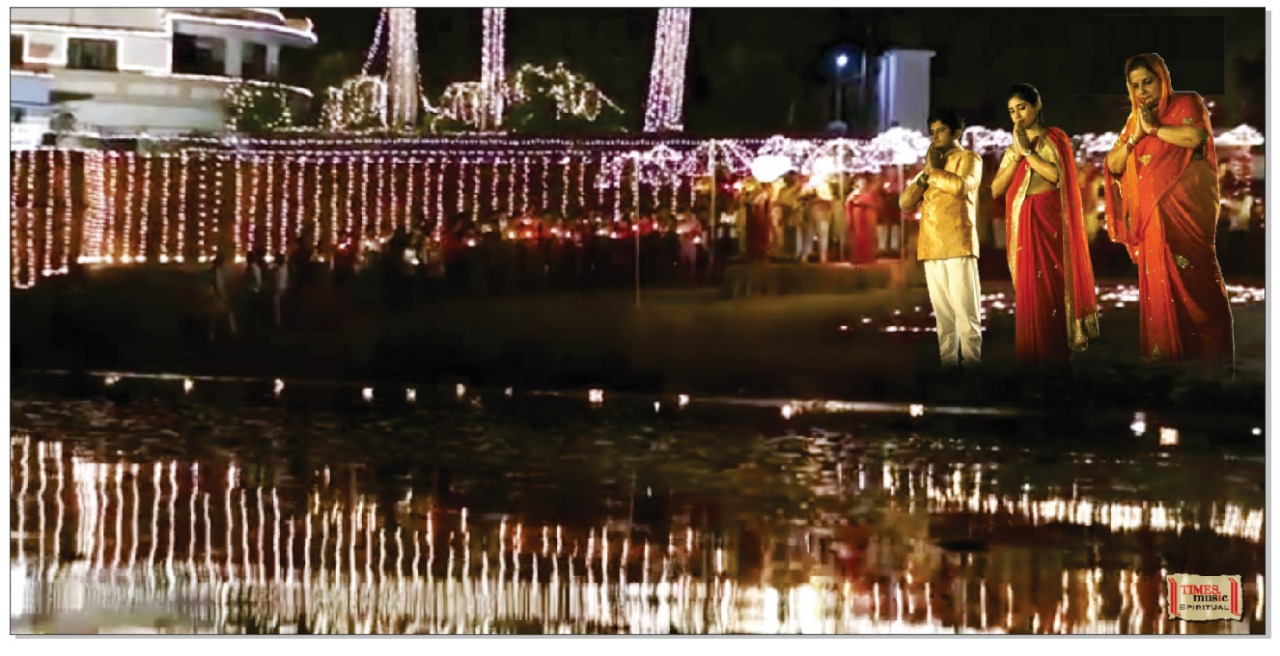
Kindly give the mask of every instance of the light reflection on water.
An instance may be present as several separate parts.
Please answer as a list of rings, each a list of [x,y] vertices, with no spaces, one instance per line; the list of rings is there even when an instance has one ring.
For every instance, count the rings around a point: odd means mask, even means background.
[[[175,633],[916,633],[1263,633],[1263,508],[1219,499],[1136,501],[1029,483],[1013,495],[994,484],[1002,469],[990,463],[923,464],[912,456],[861,457],[827,469],[817,461],[832,454],[811,445],[795,467],[813,473],[807,484],[811,514],[710,531],[694,512],[671,509],[667,531],[632,531],[628,518],[604,517],[591,524],[525,524],[514,506],[508,515],[453,506],[410,487],[395,498],[377,495],[354,476],[331,476],[329,462],[306,484],[261,485],[245,461],[195,462],[171,458],[140,462],[119,451],[115,458],[75,442],[16,431],[11,438],[13,585],[10,621],[15,632],[141,631]],[[1206,550],[1209,564],[1219,550],[1245,565],[1245,621],[1191,624],[1167,621],[1161,584],[1166,553],[1180,549]],[[872,514],[851,512],[861,505],[875,508]],[[977,525],[982,536],[967,543]]]

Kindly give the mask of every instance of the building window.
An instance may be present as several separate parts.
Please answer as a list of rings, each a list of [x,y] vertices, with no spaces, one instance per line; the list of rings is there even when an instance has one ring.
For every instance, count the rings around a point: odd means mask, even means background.
[[[11,68],[21,68],[25,63],[24,59],[25,47],[25,37],[22,35],[11,35]]]
[[[180,73],[225,76],[226,40],[220,38],[182,34],[174,34],[173,49],[173,72]]]
[[[247,79],[265,79],[269,77],[269,72],[267,66],[267,48],[264,44],[252,43],[245,43],[242,64],[242,76]]]
[[[67,68],[74,69],[90,70],[113,71],[117,70],[117,42],[112,40],[68,38]]]

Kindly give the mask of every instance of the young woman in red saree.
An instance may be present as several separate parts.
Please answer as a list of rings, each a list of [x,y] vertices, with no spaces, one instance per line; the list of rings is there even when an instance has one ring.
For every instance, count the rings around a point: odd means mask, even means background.
[[[1018,363],[1025,366],[1066,365],[1073,352],[1082,351],[1099,332],[1095,285],[1085,232],[1075,160],[1067,135],[1060,129],[1047,127],[1042,118],[1040,93],[1030,84],[1017,84],[1009,92],[1008,108],[1014,123],[1014,144],[1007,149],[992,185],[993,197],[1006,196],[1006,233],[1008,258],[1015,291],[1016,354]]]
[[[1229,363],[1234,356],[1233,321],[1214,243],[1219,207],[1219,193],[1213,135],[1207,109],[1198,93],[1173,91],[1167,66],[1159,55],[1152,53],[1133,56],[1124,65],[1132,110],[1118,141],[1105,161],[1107,230],[1112,240],[1125,245],[1138,270],[1140,294],[1140,356],[1149,361],[1223,360]]]
[[[876,233],[879,220],[880,197],[867,174],[861,174],[855,180],[854,187],[849,194],[845,202],[850,248],[849,261],[855,264],[863,264],[874,263],[876,259]]]

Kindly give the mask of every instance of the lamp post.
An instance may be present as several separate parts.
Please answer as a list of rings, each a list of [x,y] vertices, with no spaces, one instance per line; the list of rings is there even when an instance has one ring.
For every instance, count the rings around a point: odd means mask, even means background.
[[[842,112],[842,99],[841,86],[843,69],[848,63],[848,56],[842,53],[837,56],[836,61],[836,74],[835,87],[836,99],[835,106],[836,122],[843,123]]]

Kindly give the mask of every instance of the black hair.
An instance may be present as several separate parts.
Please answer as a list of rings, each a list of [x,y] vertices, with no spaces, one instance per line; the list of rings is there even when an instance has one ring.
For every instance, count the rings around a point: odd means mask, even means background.
[[[1007,95],[1007,99],[1018,98],[1034,106],[1040,105],[1041,97],[1040,93],[1036,87],[1032,84],[1023,82],[1013,85],[1010,89]],[[1036,121],[1042,125],[1044,125],[1043,111],[1037,110]]]
[[[1024,82],[1013,85],[1009,90],[1007,96],[1007,100],[1016,97],[1034,106],[1040,104],[1041,97],[1040,93],[1036,87],[1029,83]]]
[[[939,108],[933,110],[930,114],[927,121],[927,126],[935,122],[940,122],[948,126],[951,130],[957,134],[963,132],[965,125],[964,119],[959,114],[956,110],[949,108]]]

